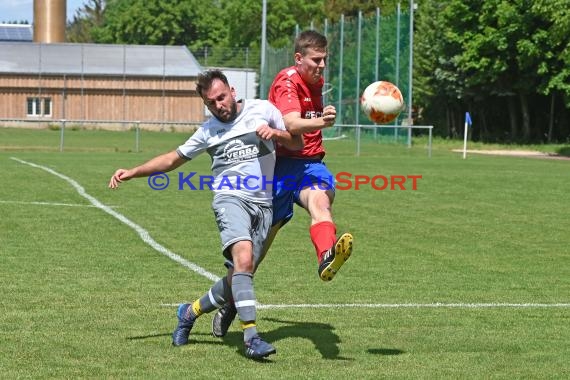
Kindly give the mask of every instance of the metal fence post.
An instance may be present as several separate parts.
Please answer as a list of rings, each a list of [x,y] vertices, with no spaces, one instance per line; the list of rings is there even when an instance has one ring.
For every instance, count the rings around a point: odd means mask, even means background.
[[[428,147],[428,157],[431,158],[432,154],[432,134],[433,126],[430,126],[429,130]]]
[[[361,126],[362,125],[358,124],[356,126],[355,134],[357,146],[356,149],[356,156],[359,157],[360,155],[360,146],[361,140],[360,142],[361,136]]]
[[[64,146],[64,133],[66,122],[65,118],[61,120],[60,135],[60,144],[59,151],[62,152],[63,152]]]
[[[338,89],[338,104],[337,115],[339,115],[339,121],[341,124],[344,123],[344,118],[342,112],[343,88],[343,55],[344,45],[343,47],[344,41],[344,14],[341,14],[340,23],[340,32],[339,49],[340,53],[339,55],[339,59],[338,82],[339,80]],[[337,136],[341,136],[342,132],[342,128],[338,128]]]
[[[140,150],[140,121],[136,121],[138,122],[135,122],[135,151],[137,154]]]

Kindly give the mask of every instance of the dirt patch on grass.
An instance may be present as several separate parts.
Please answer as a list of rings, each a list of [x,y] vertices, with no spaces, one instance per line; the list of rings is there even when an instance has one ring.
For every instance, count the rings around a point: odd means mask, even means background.
[[[566,160],[570,160],[569,156],[560,155],[556,153],[551,153],[535,151],[525,150],[467,150],[467,154],[481,154],[485,155],[508,156],[519,157],[538,158],[547,159]],[[453,149],[453,152],[463,153],[463,149]]]

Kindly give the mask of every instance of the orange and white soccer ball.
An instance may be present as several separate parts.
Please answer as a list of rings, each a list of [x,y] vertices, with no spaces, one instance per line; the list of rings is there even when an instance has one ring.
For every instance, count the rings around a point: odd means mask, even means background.
[[[378,81],[369,85],[364,91],[360,100],[361,102],[361,108],[371,121],[377,124],[384,124],[389,123],[396,119],[396,118],[404,108],[404,103],[402,94],[398,87],[392,83],[387,81]]]

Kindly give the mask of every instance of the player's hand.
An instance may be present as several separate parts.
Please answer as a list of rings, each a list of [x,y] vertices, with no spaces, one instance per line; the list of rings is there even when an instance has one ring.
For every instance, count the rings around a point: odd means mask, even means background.
[[[131,178],[128,175],[128,170],[124,169],[118,169],[111,178],[108,187],[112,189],[115,189],[119,187],[119,183],[120,183],[129,179]]]
[[[323,112],[323,120],[325,124],[325,127],[333,127],[336,121],[336,111],[335,107],[331,105],[328,105],[324,107]]]
[[[258,135],[261,139],[266,140],[270,140],[274,138],[276,138],[278,133],[276,129],[269,127],[269,125],[265,124],[260,126],[256,129],[257,136]]]

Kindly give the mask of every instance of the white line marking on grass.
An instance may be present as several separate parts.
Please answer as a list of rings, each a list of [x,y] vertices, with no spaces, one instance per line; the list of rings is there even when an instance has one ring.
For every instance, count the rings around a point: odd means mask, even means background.
[[[26,165],[43,170],[64,180],[74,187],[79,194],[80,195],[85,198],[94,206],[100,209],[114,217],[136,231],[143,241],[157,251],[173,260],[174,261],[207,278],[215,282],[219,280],[220,278],[197,265],[185,259],[171,251],[154,240],[146,230],[123,215],[113,210],[109,207],[105,205],[92,196],[88,194],[80,184],[74,180],[47,167],[29,162],[13,157],[11,159]]]
[[[319,308],[382,308],[386,309],[395,308],[456,308],[469,309],[492,308],[570,308],[570,303],[556,303],[552,304],[538,303],[457,303],[435,303],[427,304],[413,303],[391,304],[268,304],[264,305],[257,303],[257,309],[285,309],[308,308],[316,309]],[[164,307],[176,307],[180,304],[160,304]]]
[[[281,305],[275,304],[259,305],[258,308],[263,309],[301,308],[467,308],[467,309],[471,308],[475,309],[482,308],[566,308],[570,307],[570,303],[558,303],[554,304],[534,303],[524,303],[520,304],[512,303],[433,303],[429,304],[411,303],[403,303],[401,304],[297,304]]]
[[[347,138],[347,136],[343,134],[341,136],[331,137],[323,137],[323,140],[326,141],[334,140],[338,140],[342,139]]]
[[[33,201],[24,202],[26,201],[12,201],[0,200],[0,203],[5,204],[12,204],[33,205],[39,205],[54,206],[75,207],[97,207],[93,205],[76,204],[62,203],[47,202]],[[117,206],[108,206],[111,208],[115,208]]]

